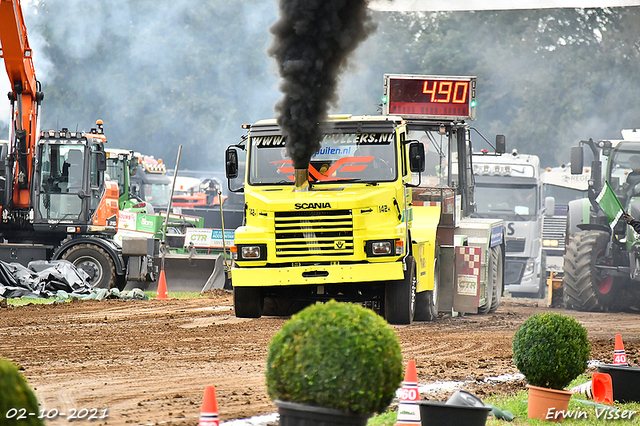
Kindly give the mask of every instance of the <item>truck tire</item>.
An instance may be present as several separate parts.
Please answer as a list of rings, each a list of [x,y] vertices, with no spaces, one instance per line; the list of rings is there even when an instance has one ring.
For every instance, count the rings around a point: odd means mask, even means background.
[[[407,268],[404,274],[404,279],[398,281],[385,283],[385,300],[384,304],[385,310],[385,317],[389,324],[400,325],[410,324],[414,320],[416,301],[416,287],[417,283],[416,276],[416,264],[415,260],[412,256],[408,256],[406,260]]]
[[[503,285],[504,269],[504,265],[502,251],[502,246],[496,246],[491,248],[492,264],[495,268],[492,268],[493,276],[493,288],[491,306],[488,313],[494,313],[498,309],[501,299]]]
[[[545,299],[547,292],[546,268],[546,255],[543,253],[541,256],[541,269],[540,273],[541,275],[540,279],[539,290],[537,296],[540,299]]]
[[[72,247],[63,254],[61,258],[71,262],[79,269],[84,270],[89,276],[89,284],[94,288],[111,288],[115,286],[116,280],[115,266],[114,262],[105,250],[93,244],[79,244]]]
[[[243,318],[259,318],[263,315],[264,305],[264,297],[260,287],[234,287],[233,292],[234,308],[236,317]]]
[[[497,261],[493,255],[493,250],[489,249],[486,254],[487,260],[487,280],[484,291],[485,303],[481,304],[478,308],[478,314],[485,314],[490,312],[492,307],[492,302],[494,295],[494,289],[495,285],[494,281],[496,280]]]
[[[433,321],[437,318],[438,312],[439,267],[437,256],[434,263],[434,289],[416,293],[415,311],[414,320],[417,321]]]
[[[578,232],[572,236],[564,256],[563,298],[566,308],[591,312],[607,310],[613,301],[615,287],[613,277],[599,277],[595,266],[603,256],[609,240],[609,234],[604,231],[591,230]]]

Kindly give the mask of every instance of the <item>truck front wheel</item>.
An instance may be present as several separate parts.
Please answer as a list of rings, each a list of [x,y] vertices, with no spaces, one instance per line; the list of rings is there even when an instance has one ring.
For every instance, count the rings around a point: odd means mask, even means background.
[[[563,298],[567,308],[591,312],[607,310],[613,302],[615,291],[613,276],[601,276],[595,264],[606,264],[605,253],[609,240],[609,234],[604,231],[596,231],[592,230],[578,232],[573,235],[567,248],[564,257]]]
[[[416,264],[415,260],[412,256],[408,256],[406,260],[406,269],[403,280],[385,283],[385,317],[389,324],[403,325],[410,324],[414,318],[416,302],[416,287],[417,283],[416,276]]]
[[[264,303],[264,297],[260,287],[233,287],[233,294],[234,306],[236,317],[243,318],[259,318],[263,315]]]
[[[79,244],[72,247],[63,254],[61,258],[73,263],[75,267],[84,271],[89,275],[89,284],[94,288],[110,288],[115,286],[116,276],[114,263],[110,256],[101,248],[92,244]]]

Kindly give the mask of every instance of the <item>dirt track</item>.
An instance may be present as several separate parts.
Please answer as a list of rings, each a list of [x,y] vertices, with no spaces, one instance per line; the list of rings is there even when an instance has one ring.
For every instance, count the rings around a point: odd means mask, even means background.
[[[252,320],[234,318],[230,293],[220,290],[208,298],[187,300],[151,301],[87,301],[62,304],[0,308],[0,356],[16,362],[36,392],[45,410],[55,409],[65,413],[84,408],[108,411],[108,418],[94,421],[91,425],[167,424],[197,425],[205,385],[215,385],[221,421],[272,413],[277,410],[265,391],[264,374],[267,344],[286,319],[268,317]],[[531,314],[552,309],[540,306],[545,302],[527,299],[504,299],[496,314],[453,318],[447,315],[434,322],[394,327],[400,339],[405,360],[415,359],[420,385],[441,381],[472,381],[463,388],[481,396],[496,392],[514,392],[525,387],[523,381],[495,384],[482,382],[482,378],[517,372],[511,360],[511,339],[517,327]],[[622,334],[627,355],[633,366],[640,362],[640,323],[638,314],[618,313],[593,314],[553,309],[574,316],[587,327],[592,345],[592,358],[612,363],[613,340],[616,333]],[[68,424],[66,418],[59,416],[48,425]],[[446,399],[446,393],[431,395],[427,399]]]

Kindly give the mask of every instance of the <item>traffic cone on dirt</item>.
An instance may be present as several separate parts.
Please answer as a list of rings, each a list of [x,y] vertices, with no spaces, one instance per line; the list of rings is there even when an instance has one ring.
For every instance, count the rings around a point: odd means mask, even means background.
[[[622,338],[620,334],[616,334],[615,339],[614,354],[613,365],[628,365],[625,350],[623,344]]]
[[[219,426],[219,420],[217,403],[215,390],[215,386],[206,386],[200,415],[199,420],[199,426]]]
[[[169,300],[166,283],[165,273],[164,269],[161,269],[160,275],[158,281],[156,300]]]
[[[410,360],[407,365],[401,393],[400,402],[398,408],[397,421],[394,426],[412,426],[421,425],[420,408],[418,403],[420,400],[417,377],[416,365],[414,360]]]

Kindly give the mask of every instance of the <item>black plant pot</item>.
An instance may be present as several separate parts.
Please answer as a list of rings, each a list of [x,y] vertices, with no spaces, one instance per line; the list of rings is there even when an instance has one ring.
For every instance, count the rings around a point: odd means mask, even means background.
[[[423,426],[484,426],[488,415],[492,407],[463,405],[447,404],[443,402],[429,401],[419,401],[421,424]]]
[[[598,372],[609,374],[611,376],[613,396],[614,401],[626,403],[627,402],[640,402],[640,368],[621,365],[605,364],[598,367]]]
[[[365,426],[371,414],[360,415],[343,411],[321,407],[280,400],[275,400],[274,403],[278,407],[279,417],[279,426],[329,426],[333,425],[354,426]]]

